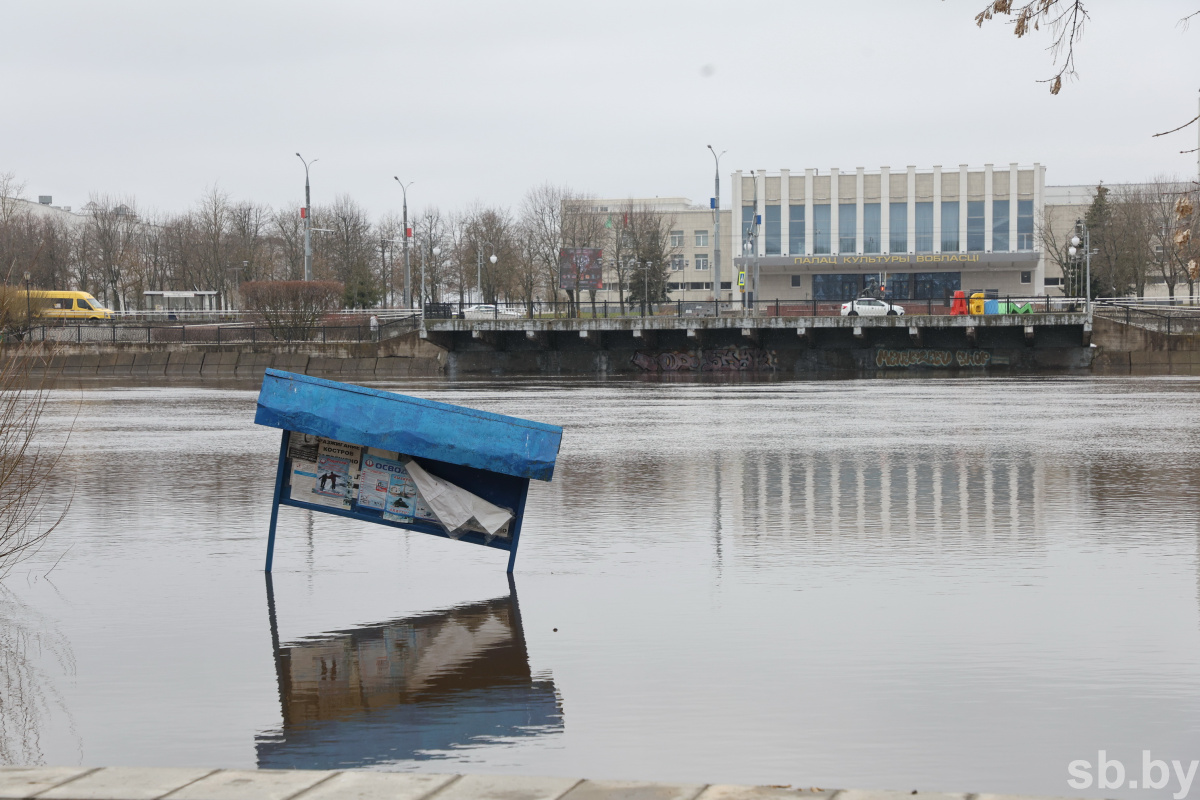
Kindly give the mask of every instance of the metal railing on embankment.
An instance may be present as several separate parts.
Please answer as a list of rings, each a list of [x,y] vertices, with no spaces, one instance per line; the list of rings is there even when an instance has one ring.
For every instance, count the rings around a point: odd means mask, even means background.
[[[383,341],[417,329],[420,323],[419,316],[411,315],[371,325],[369,318],[355,325],[319,325],[298,329],[279,326],[272,327],[262,323],[206,324],[146,324],[142,325],[99,322],[72,324],[44,324],[4,334],[4,340],[38,343],[79,344],[149,344],[172,343],[212,345],[294,343],[358,343]]]
[[[1200,306],[1147,303],[1142,301],[1098,300],[1093,302],[1093,312],[1095,316],[1131,326],[1172,335],[1183,334],[1192,334],[1200,332]]]
[[[591,319],[596,318],[756,316],[799,317],[839,316],[848,300],[784,299],[756,300],[752,303],[678,300],[648,303],[601,300],[572,303],[564,301],[506,302],[473,305],[459,302],[428,304],[425,309],[426,319],[489,319],[498,320],[572,318]],[[1037,296],[987,297],[984,303],[995,303],[993,313],[1031,314],[1082,311],[1086,304],[1084,298]],[[901,308],[906,316],[925,315],[952,315],[954,302],[947,298],[899,299],[887,298],[885,302]]]

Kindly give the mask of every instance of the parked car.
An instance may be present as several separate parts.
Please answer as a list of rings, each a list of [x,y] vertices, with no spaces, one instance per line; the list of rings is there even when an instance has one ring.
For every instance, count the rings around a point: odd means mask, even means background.
[[[480,304],[463,308],[462,317],[466,319],[494,318],[498,317],[515,318],[522,316],[521,312],[504,308],[499,308],[493,304]]]
[[[895,316],[904,315],[904,308],[884,300],[869,298],[860,298],[843,304],[840,312],[842,316]]]

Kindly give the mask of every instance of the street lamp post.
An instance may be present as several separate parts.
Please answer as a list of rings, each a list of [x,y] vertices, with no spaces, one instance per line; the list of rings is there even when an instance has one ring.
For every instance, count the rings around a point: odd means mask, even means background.
[[[26,292],[27,312],[26,327],[28,331],[32,332],[32,322],[31,305],[30,288],[31,274],[28,270],[24,272],[24,277]]]
[[[303,216],[305,224],[304,229],[304,280],[312,281],[312,258],[311,235],[311,206],[309,172],[309,166],[317,160],[306,161],[297,151],[296,156],[304,163],[306,177],[305,184],[305,204]]]
[[[401,182],[397,176],[394,176],[395,181],[401,186],[403,195],[404,259],[405,278],[404,289],[404,304],[406,308],[412,308],[411,273],[409,255],[409,230],[407,222],[407,203],[406,192],[407,186],[412,186],[412,181],[407,185]]]
[[[1077,257],[1079,245],[1084,247],[1085,274],[1085,309],[1090,320],[1091,314],[1090,279],[1090,258],[1091,254],[1090,241],[1090,233],[1085,223],[1081,220],[1076,221],[1076,233],[1071,238],[1068,254],[1073,257]]]
[[[727,150],[718,155],[711,145],[706,145],[712,153],[715,161],[714,182],[714,196],[710,204],[713,212],[714,226],[714,248],[713,277],[714,297],[718,302],[718,312],[721,295],[721,250],[720,227],[720,196],[719,163],[720,158]]]
[[[479,292],[479,302],[482,303],[484,298],[483,294],[481,277],[482,273],[482,246],[486,245],[490,247],[492,251],[489,260],[492,265],[496,264],[498,260],[495,254],[495,246],[490,242],[482,242],[477,247],[477,285]]]

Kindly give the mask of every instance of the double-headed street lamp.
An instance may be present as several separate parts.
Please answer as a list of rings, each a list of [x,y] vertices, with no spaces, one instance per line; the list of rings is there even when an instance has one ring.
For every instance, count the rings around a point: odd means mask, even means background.
[[[1073,258],[1077,257],[1078,249],[1082,244],[1084,249],[1085,273],[1085,306],[1089,319],[1091,314],[1090,281],[1090,257],[1091,253],[1090,242],[1090,234],[1086,225],[1082,220],[1077,220],[1075,235],[1071,236],[1068,254]]]
[[[479,303],[483,303],[483,294],[481,278],[483,261],[482,256],[482,246],[486,245],[490,247],[492,251],[489,260],[492,265],[496,264],[498,260],[495,254],[495,246],[490,242],[482,242],[477,247],[477,284],[480,295]]]
[[[404,261],[405,276],[404,291],[404,305],[407,309],[412,307],[411,274],[409,256],[409,229],[407,221],[407,201],[406,192],[407,186],[412,186],[412,181],[407,185],[400,181],[399,177],[394,175],[394,180],[400,185],[403,195]]]
[[[303,212],[304,224],[304,246],[305,250],[304,257],[304,280],[312,281],[312,258],[311,235],[311,206],[310,193],[309,166],[317,160],[306,161],[297,151],[296,156],[304,163],[306,177],[305,184],[305,206]]]
[[[653,262],[651,261],[640,261],[635,258],[629,260],[628,263],[631,270],[639,266],[642,266],[643,280],[642,311],[642,317],[646,316],[646,311],[649,304],[648,279]]]

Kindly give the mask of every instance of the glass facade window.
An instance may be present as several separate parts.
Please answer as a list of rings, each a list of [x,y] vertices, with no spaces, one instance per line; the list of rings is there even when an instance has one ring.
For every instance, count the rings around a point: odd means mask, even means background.
[[[755,211],[753,206],[743,206],[742,217],[741,238],[735,247],[736,255],[740,256],[742,252],[742,245],[747,241],[754,223]]]
[[[993,233],[992,250],[997,253],[1010,250],[1009,237],[1009,199],[993,199]]]
[[[792,288],[798,288],[802,287],[803,283],[803,275],[790,275],[790,284]]]
[[[813,254],[831,254],[831,206],[827,204],[816,204],[814,208]]]
[[[782,251],[781,246],[781,205],[766,205],[763,222],[765,235],[765,255],[780,255]]]
[[[881,253],[881,207],[879,203],[866,203],[863,207],[863,253]]]
[[[814,274],[812,278],[813,288],[813,298],[819,301],[842,301],[851,300],[858,297],[863,287],[863,274]]]
[[[684,247],[684,231],[670,231],[670,247]]]
[[[846,254],[852,254],[856,252],[857,246],[857,203],[840,203],[839,208],[839,228],[838,241],[839,253]]]
[[[708,247],[709,234],[707,230],[695,230],[695,247]]]
[[[914,273],[915,295],[914,299],[921,300],[944,300],[952,297],[953,292],[961,289],[961,272],[935,272],[931,273]]]
[[[671,256],[670,265],[670,269],[673,271],[680,271],[684,269],[685,263],[683,255],[677,254]]]
[[[933,202],[916,202],[915,207],[915,253],[933,253]]]
[[[890,204],[889,215],[889,253],[908,253],[907,232],[907,202],[894,202]]]
[[[710,268],[710,264],[708,254],[697,253],[694,258],[695,270],[707,270]]]
[[[984,250],[985,228],[985,201],[967,201],[967,252],[980,252]]]
[[[892,273],[887,276],[885,288],[885,297],[890,299],[903,300],[911,299],[912,285],[912,275],[908,273]]]
[[[959,223],[959,201],[943,201],[941,207],[941,252],[955,252],[960,250]]]
[[[1016,249],[1030,251],[1035,249],[1034,244],[1034,216],[1032,200],[1018,200],[1017,239]]]
[[[790,205],[789,210],[789,244],[788,253],[794,255],[805,255],[805,205]]]

